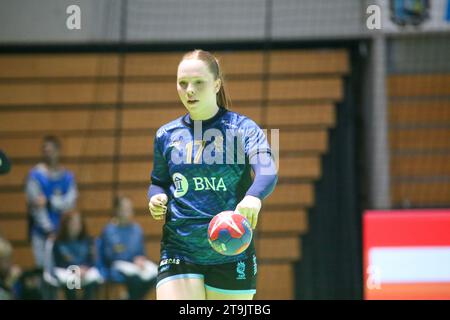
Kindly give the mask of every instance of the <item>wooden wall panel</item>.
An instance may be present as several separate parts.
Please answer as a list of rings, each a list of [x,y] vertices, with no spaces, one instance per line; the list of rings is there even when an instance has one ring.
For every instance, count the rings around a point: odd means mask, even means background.
[[[118,86],[116,82],[111,83],[87,81],[76,83],[0,83],[0,105],[38,105],[81,104],[111,104],[117,102],[117,94]]]
[[[114,136],[101,137],[91,136],[87,136],[79,137],[71,137],[59,136],[62,146],[61,155],[64,157],[74,158],[95,157],[112,157],[114,152]],[[33,161],[38,161],[41,157],[41,151],[43,138],[45,134],[36,134],[35,137],[26,138],[18,137],[7,138],[5,137],[0,137],[0,145],[2,146],[2,150],[11,158],[33,158]],[[33,166],[31,163],[30,168]]]
[[[37,54],[15,55],[10,54],[0,56],[0,78],[8,79],[9,78],[19,78],[23,79],[32,78],[52,78],[67,77],[71,78],[80,77],[113,77],[118,75],[118,63],[119,59],[117,54]]]
[[[9,133],[38,132],[43,131],[50,132],[61,132],[73,130],[89,131],[94,129],[99,130],[111,130],[115,128],[115,114],[114,110],[104,110],[98,109],[96,110],[57,111],[42,111],[20,112],[2,112],[0,119],[0,132]]]
[[[312,51],[306,50],[275,50],[271,52],[270,59],[270,73],[275,74],[318,74],[322,73],[333,74],[344,74],[348,73],[350,68],[349,63],[348,52],[343,49],[341,50],[326,50],[320,51],[316,50]]]
[[[418,74],[414,75],[391,75],[388,79],[388,95],[391,97],[417,97],[450,95],[450,74]]]
[[[392,201],[394,206],[411,206],[411,204],[420,207],[428,207],[443,206],[449,204],[450,194],[450,183],[446,182],[435,182],[431,179],[428,181],[416,182],[410,181],[391,183],[392,193]]]
[[[390,143],[391,149],[396,151],[417,150],[425,151],[438,150],[450,150],[450,129],[442,128],[418,128],[416,129],[391,130],[390,135]]]
[[[312,126],[319,125],[329,127],[335,126],[336,122],[335,107],[331,104],[318,104],[314,105],[310,104],[302,105],[303,104],[296,105],[280,106],[271,104],[269,105],[267,117],[268,125],[272,127],[287,125],[296,126]]]
[[[309,100],[316,99],[323,100],[340,101],[343,97],[343,88],[342,79],[339,77],[334,77],[330,78],[295,79],[295,80],[288,79],[280,80],[271,80],[269,84],[269,100],[300,100],[305,99]]]
[[[450,123],[450,100],[430,100],[423,100],[396,102],[391,102],[389,105],[389,121],[391,125],[407,125],[432,124],[437,125]]]
[[[313,204],[314,198],[314,189],[311,183],[301,183],[297,184],[278,184],[271,196],[264,200],[265,204],[276,205],[287,205],[310,206]]]
[[[293,266],[291,263],[265,264],[262,263],[258,265],[257,286],[257,292],[255,296],[255,300],[288,300],[294,298],[294,288],[295,282]]]

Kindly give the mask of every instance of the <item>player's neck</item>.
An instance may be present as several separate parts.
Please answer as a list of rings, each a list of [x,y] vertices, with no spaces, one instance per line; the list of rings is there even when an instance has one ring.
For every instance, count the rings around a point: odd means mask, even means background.
[[[118,216],[116,216],[113,218],[113,222],[117,225],[122,227],[130,225],[133,223],[132,218],[126,218]]]
[[[195,112],[191,111],[189,114],[191,120],[197,121],[201,120],[199,121],[207,120],[215,116],[219,110],[219,106],[215,105],[211,108],[206,108],[208,109],[199,110],[199,112]]]
[[[44,162],[42,164],[45,169],[49,172],[58,172],[62,170],[62,168],[59,162],[58,161],[54,162],[50,161],[45,161],[44,159]]]

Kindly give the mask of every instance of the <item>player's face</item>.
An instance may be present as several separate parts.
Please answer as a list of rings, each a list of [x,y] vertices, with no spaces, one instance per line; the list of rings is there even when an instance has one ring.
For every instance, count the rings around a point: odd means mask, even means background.
[[[220,80],[216,80],[206,64],[202,61],[197,59],[188,59],[183,61],[179,64],[177,76],[177,88],[180,99],[188,111],[193,111],[197,112],[202,109],[215,107],[217,103],[216,100],[216,94],[220,88]]]
[[[69,236],[72,238],[74,238],[76,237],[80,234],[82,230],[82,226],[81,219],[79,215],[75,215],[70,219],[68,227]]]
[[[120,221],[125,223],[130,221],[133,215],[133,207],[131,201],[128,199],[123,199],[120,204],[117,212],[117,216]]]
[[[45,142],[43,145],[42,149],[44,158],[47,163],[53,164],[58,162],[59,160],[59,155],[60,153],[58,148],[54,143],[50,142]]]

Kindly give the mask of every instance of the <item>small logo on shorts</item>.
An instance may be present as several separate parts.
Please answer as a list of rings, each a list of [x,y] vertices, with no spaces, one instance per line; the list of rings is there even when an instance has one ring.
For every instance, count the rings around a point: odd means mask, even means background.
[[[176,258],[169,258],[161,260],[160,264],[160,268],[161,267],[168,264],[180,264],[180,259]]]
[[[257,264],[256,255],[253,255],[253,275],[256,275],[257,273]]]
[[[244,280],[246,279],[245,270],[246,266],[245,262],[241,261],[238,261],[236,269],[237,275],[236,279],[239,280]]]
[[[167,265],[160,267],[160,270],[159,270],[161,273],[167,271],[168,270],[170,266],[168,265]]]

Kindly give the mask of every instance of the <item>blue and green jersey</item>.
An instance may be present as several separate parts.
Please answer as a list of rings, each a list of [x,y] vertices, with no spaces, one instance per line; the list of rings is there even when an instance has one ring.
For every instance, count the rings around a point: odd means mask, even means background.
[[[208,242],[207,235],[208,224],[215,215],[225,210],[234,210],[252,184],[252,161],[258,153],[270,153],[270,148],[263,131],[254,121],[245,116],[221,107],[214,117],[203,121],[192,121],[187,114],[159,128],[154,141],[154,159],[151,183],[164,189],[169,198],[161,245],[161,259],[179,257],[189,262],[199,264],[220,264],[245,259],[254,252],[254,244],[241,254],[236,256],[224,256],[214,251]]]

